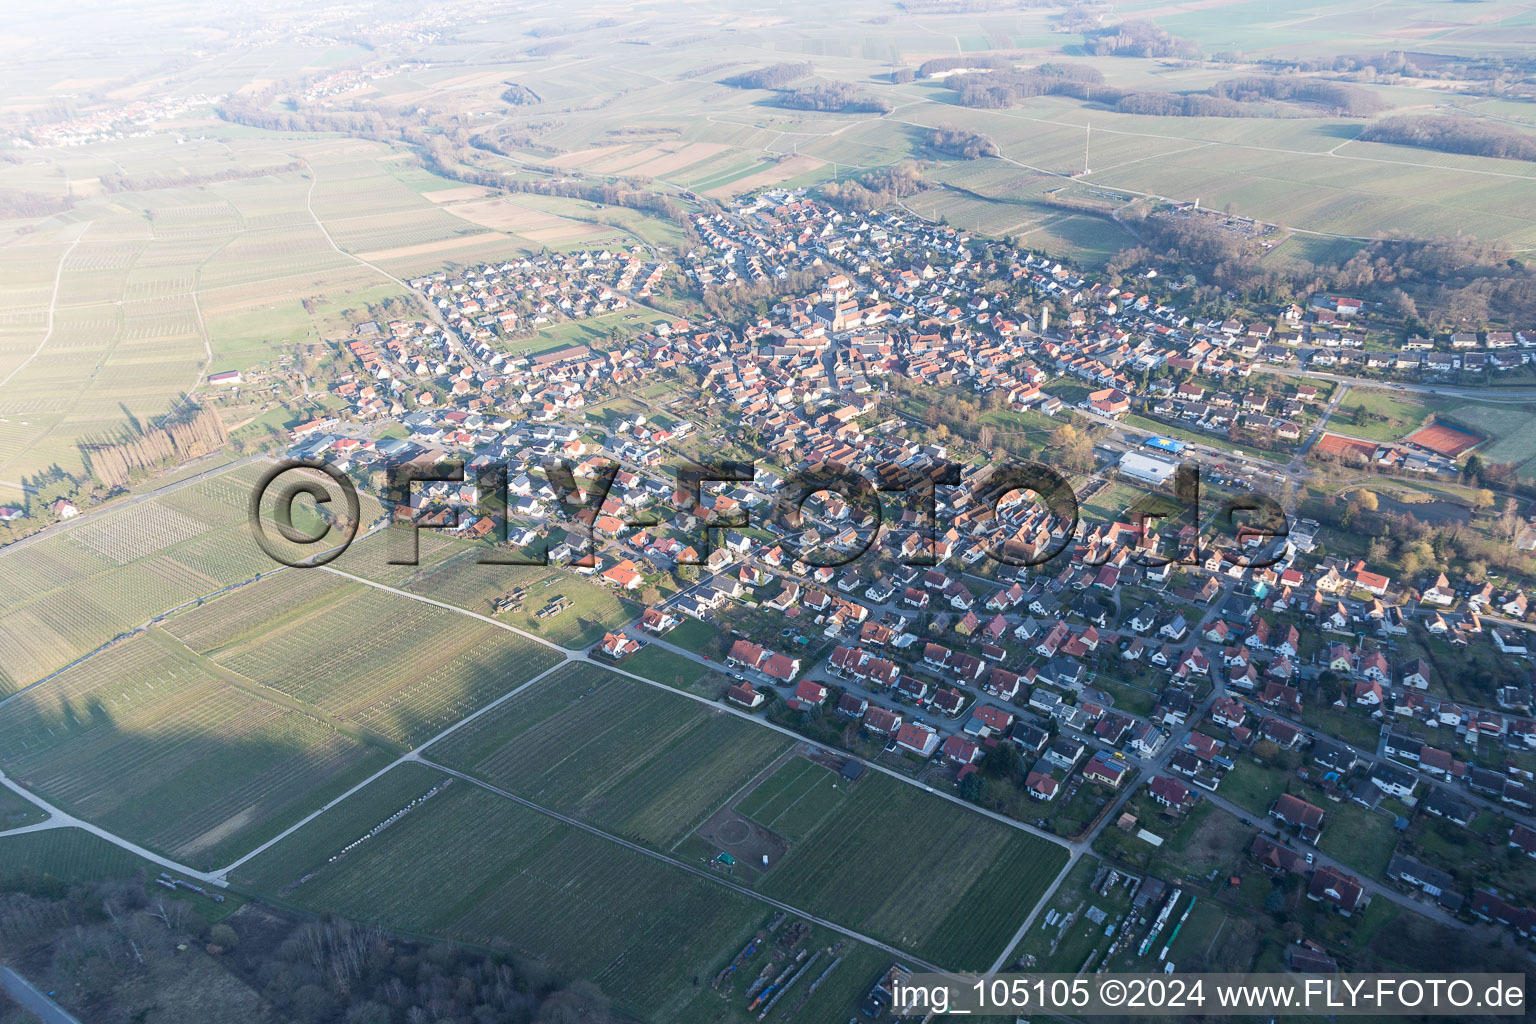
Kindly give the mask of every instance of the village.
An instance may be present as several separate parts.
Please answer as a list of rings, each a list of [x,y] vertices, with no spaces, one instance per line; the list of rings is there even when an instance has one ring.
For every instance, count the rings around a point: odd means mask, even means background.
[[[1276,326],[1200,322],[1042,258],[897,215],[847,216],[811,198],[769,192],[727,215],[696,218],[700,246],[674,264],[654,252],[577,252],[432,274],[409,282],[435,316],[360,326],[348,347],[359,369],[333,389],[351,407],[348,422],[318,418],[293,430],[293,450],[380,483],[387,467],[462,460],[464,480],[419,483],[395,516],[557,563],[635,603],[635,619],[596,642],[592,653],[626,666],[661,654],[716,672],[722,700],[1086,847],[1123,819],[1131,798],[1151,798],[1161,820],[1137,826],[1154,840],[1203,801],[1260,827],[1250,852],[1263,869],[1307,875],[1314,897],[1350,914],[1374,893],[1446,920],[1495,920],[1528,942],[1536,932],[1536,891],[1473,889],[1452,880],[1453,861],[1395,853],[1374,875],[1321,850],[1339,806],[1393,840],[1432,825],[1457,827],[1497,860],[1504,848],[1536,859],[1536,748],[1525,590],[1430,576],[1394,580],[1360,558],[1325,553],[1329,528],[1297,519],[1280,539],[1213,533],[1210,521],[1126,521],[1093,505],[1099,492],[1169,495],[1178,458],[1204,469],[1216,499],[1281,491],[1277,461],[1127,426],[1131,409],[1203,432],[1239,427],[1266,442],[1328,443],[1319,388],[1266,370],[1293,362],[1304,338],[1317,365],[1346,366],[1356,302],[1280,310]],[[1010,415],[1097,430],[1072,482],[1085,514],[1073,520],[992,478],[1004,456],[1041,450],[971,443],[924,418],[919,394],[969,393],[1001,428]],[[814,291],[777,298],[740,324],[657,315],[645,302],[664,278],[681,276],[709,290],[813,279]],[[883,509],[826,491],[802,496],[788,519],[781,484],[799,468],[832,465],[879,478]],[[1421,654],[1426,646],[1482,650],[1504,666],[1498,686],[1474,694]],[[516,354],[527,331],[603,316],[609,340]],[[751,472],[688,494],[674,475],[677,466],[720,453],[749,459]],[[1428,475],[1451,472],[1452,457],[1413,443],[1383,446]],[[499,465],[508,479],[504,506],[490,505],[474,474]],[[567,464],[578,489],[564,494],[552,462]],[[1532,347],[1522,337],[1488,340],[1519,355]],[[912,496],[931,484],[931,511]],[[1234,773],[1247,799],[1227,796]]]

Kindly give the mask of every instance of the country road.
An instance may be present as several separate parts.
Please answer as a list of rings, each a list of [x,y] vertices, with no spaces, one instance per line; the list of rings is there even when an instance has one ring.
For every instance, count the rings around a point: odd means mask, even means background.
[[[17,1003],[45,1024],[83,1024],[80,1020],[57,1004],[47,995],[9,966],[0,965],[0,987]]]

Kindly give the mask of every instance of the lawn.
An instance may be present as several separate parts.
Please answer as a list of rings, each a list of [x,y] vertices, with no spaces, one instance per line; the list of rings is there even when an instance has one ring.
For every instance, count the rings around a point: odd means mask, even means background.
[[[1257,818],[1262,819],[1278,797],[1286,791],[1288,779],[1286,773],[1254,763],[1250,758],[1240,758],[1235,766],[1223,779],[1218,791],[1221,796],[1254,813]]]
[[[502,788],[626,838],[665,850],[677,844],[792,745],[788,738],[717,709],[589,665],[575,664],[562,669],[425,751],[434,760],[484,778]]]
[[[1318,848],[1351,868],[1378,879],[1384,877],[1387,866],[1399,838],[1391,816],[1377,811],[1370,811],[1351,803],[1328,805]]]
[[[625,660],[622,666],[624,670],[681,690],[713,696],[713,687],[702,686],[706,676],[713,674],[710,669],[682,655],[655,645],[650,645]]]
[[[0,831],[17,828],[46,820],[47,814],[34,804],[8,789],[0,787]]]

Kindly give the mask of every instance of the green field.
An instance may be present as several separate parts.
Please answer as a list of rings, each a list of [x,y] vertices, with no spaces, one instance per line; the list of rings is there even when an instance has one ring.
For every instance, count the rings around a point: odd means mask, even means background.
[[[752,899],[569,826],[458,780],[374,837],[334,860],[341,847],[364,835],[382,819],[447,777],[408,764],[374,785],[391,787],[390,800],[375,799],[367,789],[249,864],[243,875],[273,886],[288,873],[284,897],[304,907],[526,953],[613,992],[620,1003],[651,1019],[676,1019],[699,994],[690,983],[693,974],[710,974],[724,966],[768,915],[768,908]]]
[[[828,805],[819,822],[797,821],[809,833],[772,870],[761,887],[767,894],[799,904],[816,906],[829,916],[949,968],[974,970],[987,969],[1066,861],[1065,850],[957,805],[931,798],[919,788],[873,773],[859,782],[845,800]]]
[[[157,636],[141,636],[123,642],[7,703],[0,711],[0,757],[7,774],[31,786],[38,795],[86,819],[195,866],[212,867],[238,854],[387,763],[387,753],[341,733],[332,725],[233,685],[211,667]]]
[[[674,847],[792,744],[786,737],[707,706],[585,664],[567,666],[425,751],[434,761],[479,775],[500,787],[623,836],[664,850]]]
[[[795,758],[782,766],[767,780],[757,786],[736,807],[740,813],[793,842],[807,837],[827,816],[837,813],[848,796],[848,786],[839,776],[823,766],[802,758]]]
[[[172,619],[170,628],[220,666],[344,721],[354,723],[400,745],[419,743],[508,690],[556,664],[560,656],[550,648],[477,619],[323,572],[294,570],[274,575]]]

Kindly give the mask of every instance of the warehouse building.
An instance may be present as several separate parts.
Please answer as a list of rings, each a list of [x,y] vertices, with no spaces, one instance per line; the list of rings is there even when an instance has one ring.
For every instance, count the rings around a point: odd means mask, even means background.
[[[1156,486],[1162,486],[1172,478],[1177,468],[1174,463],[1133,452],[1126,452],[1119,461],[1119,471],[1131,479]]]

